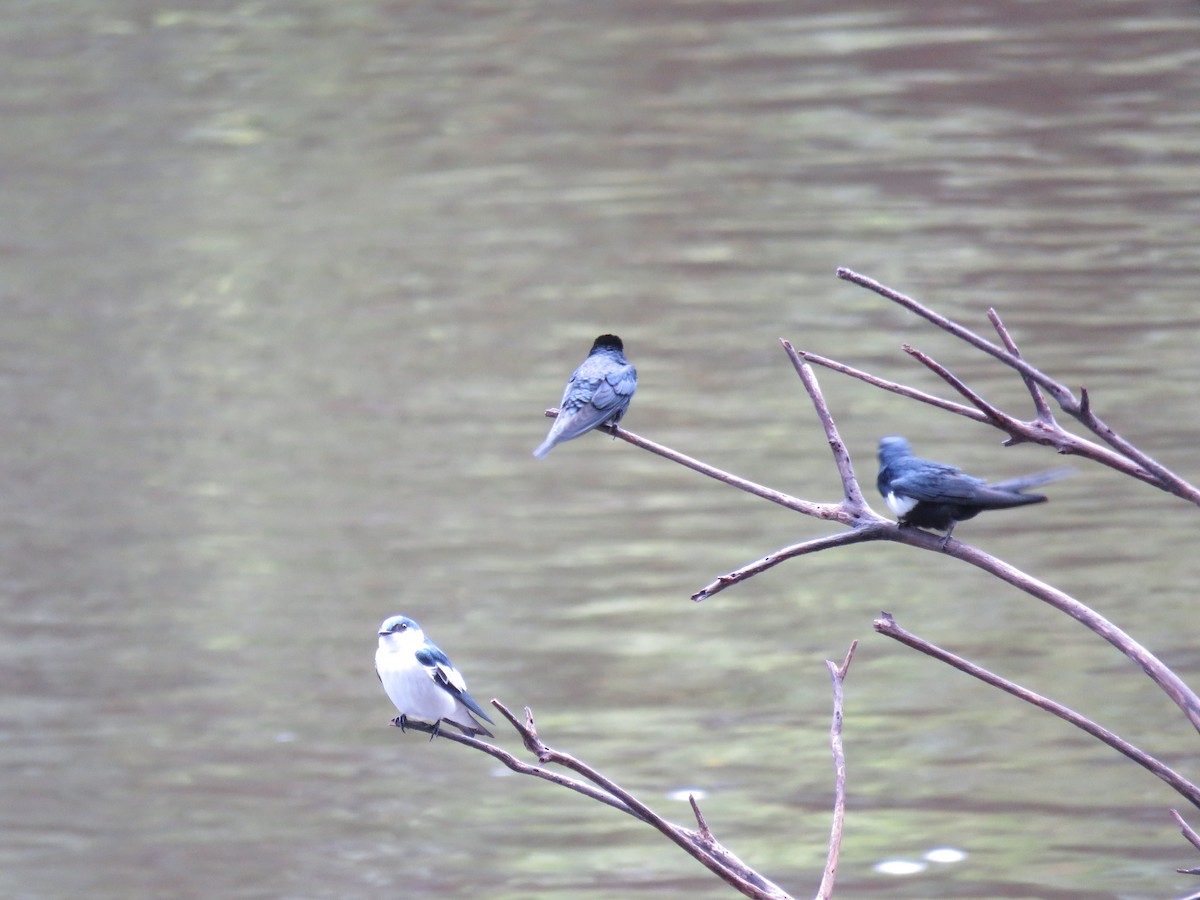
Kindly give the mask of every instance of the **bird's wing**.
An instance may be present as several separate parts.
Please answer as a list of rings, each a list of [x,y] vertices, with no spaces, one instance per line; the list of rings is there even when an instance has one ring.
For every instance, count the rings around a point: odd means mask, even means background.
[[[465,690],[465,682],[461,674],[457,671],[444,652],[435,646],[427,646],[417,651],[416,658],[427,670],[429,675],[434,681],[454,694],[458,694]]]
[[[465,681],[462,675],[453,665],[444,652],[434,645],[420,649],[416,654],[417,660],[426,668],[434,682],[460,701],[469,709],[487,721],[492,721],[470,694],[466,690]]]
[[[988,488],[983,480],[965,474],[951,466],[938,466],[936,471],[929,469],[902,475],[890,481],[889,490],[893,493],[925,502],[943,503],[968,502],[976,499]]]
[[[592,405],[602,412],[608,412],[628,405],[630,399],[636,389],[637,380],[635,368],[631,365],[626,365],[619,370],[609,373],[597,384],[591,400]]]
[[[563,399],[560,412],[549,434],[558,442],[572,439],[611,419],[613,415],[627,406],[629,401],[628,395],[622,395],[606,377],[589,378],[577,373],[573,378]],[[625,390],[629,379],[613,376],[619,389]]]
[[[569,408],[576,396],[580,391],[581,381],[585,384],[589,379],[582,375],[580,369],[576,369],[572,374],[565,385],[560,405],[560,409],[565,410]],[[584,390],[586,393],[586,386]]]

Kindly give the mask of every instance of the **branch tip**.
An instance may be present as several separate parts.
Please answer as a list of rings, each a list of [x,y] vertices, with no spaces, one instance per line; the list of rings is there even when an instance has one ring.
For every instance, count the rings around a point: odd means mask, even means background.
[[[859,642],[858,639],[854,639],[851,644],[845,657],[841,665],[838,669],[838,676],[840,680],[844,680],[853,657]]]
[[[711,831],[700,809],[694,794],[689,793],[688,797],[690,805],[696,820],[702,839],[710,843],[713,839]]]

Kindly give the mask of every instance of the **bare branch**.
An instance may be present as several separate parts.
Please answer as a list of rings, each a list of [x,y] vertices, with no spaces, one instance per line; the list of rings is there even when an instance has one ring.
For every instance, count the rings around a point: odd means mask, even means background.
[[[615,426],[601,426],[600,430],[714,479],[807,516],[840,523],[850,531],[795,543],[720,577],[692,596],[700,601],[784,561],[826,549],[884,539],[942,553],[980,568],[1079,621],[1130,658],[1176,703],[1195,728],[1200,732],[1200,697],[1153,654],[1098,613],[1063,592],[962,541],[890,522],[870,509],[811,367],[817,364],[883,389],[994,427],[1008,435],[1007,443],[1032,442],[1091,460],[1200,505],[1200,490],[1152,459],[1096,416],[1089,391],[1081,387],[1079,396],[1026,361],[994,308],[987,313],[1003,347],[904,295],[848,269],[838,269],[838,276],[874,291],[1017,371],[1029,392],[1037,415],[1030,421],[1019,419],[995,406],[930,356],[905,344],[904,350],[937,374],[971,405],[956,403],[795,348],[786,339],[781,342],[805,388],[824,429],[844,490],[841,503],[814,503],[746,480]],[[498,757],[513,770],[543,778],[596,799],[649,824],[748,897],[786,898],[786,894],[737,859],[715,840],[694,797],[688,798],[700,830],[691,831],[666,821],[631,794],[583,762],[545,745],[537,736],[529,709],[523,724],[494,701],[542,764],[555,763],[583,777],[583,782],[528,765],[477,739],[449,734],[445,736]],[[904,632],[886,612],[876,623],[876,629],[1068,721],[1137,762],[1200,808],[1200,789],[1157,760],[1087,718]],[[828,860],[818,896],[822,900],[832,894],[845,816],[845,760],[841,742],[842,686],[854,649],[853,644],[842,667],[827,663],[834,682],[834,721],[830,731],[836,772],[835,805]],[[1103,443],[1068,432],[1054,418],[1047,395]]]
[[[1181,709],[1195,728],[1200,731],[1200,697],[1168,667],[1151,652],[1114,624],[1084,604],[1062,591],[1029,575],[1001,560],[956,539],[950,539],[943,548],[948,555],[965,561],[1037,598],[1075,619],[1114,646],[1141,668]],[[917,529],[901,529],[913,532]]]
[[[873,624],[877,632],[933,657],[990,685],[1019,698],[1072,724],[1126,756],[1165,782],[1196,806],[1200,808],[1200,789],[1158,760],[1104,728],[1064,706],[1035,693],[917,637],[899,626],[891,614],[883,611]]]
[[[1069,389],[1055,381],[1020,358],[1011,354],[1005,349],[983,338],[967,328],[933,311],[917,301],[870,278],[846,268],[838,268],[837,277],[866,288],[894,302],[951,334],[1027,375],[1046,390],[1064,410],[1074,415],[1078,409],[1079,403]]]
[[[1153,475],[1135,463],[1101,445],[1067,432],[1056,424],[1049,428],[1042,422],[1027,422],[1006,416],[1003,428],[990,416],[978,409],[956,403],[880,378],[808,352],[803,352],[805,359],[873,385],[978,422],[993,425],[1008,434],[1006,444],[1033,443],[1054,447],[1060,454],[1080,456],[1157,487],[1159,486]]]
[[[707,841],[711,841],[713,838],[712,833],[700,809],[697,801],[694,795],[689,793],[688,797],[690,806],[697,821],[700,836]]]
[[[806,361],[854,378],[881,389],[981,422],[988,422],[988,417],[974,408],[941,398],[902,384],[878,377],[835,360],[804,350],[795,351]]]
[[[985,421],[1005,431],[1010,420],[1020,423],[985,400],[976,392],[927,354],[904,343],[902,350],[912,356],[944,380],[973,404],[985,416]]]
[[[929,309],[913,299],[849,269],[838,268],[838,277],[864,287],[894,302],[1016,370],[1028,382],[1032,381],[1052,396],[1062,409],[1113,449],[1108,449],[1067,432],[1052,420],[1039,419],[1021,424],[1016,430],[993,423],[1017,442],[1024,440],[1056,447],[1060,452],[1080,455],[1139,479],[1200,506],[1200,490],[1142,451],[1096,416],[1086,389],[1081,389],[1081,398],[1077,399],[1069,389],[1030,364],[1017,353],[988,341],[969,329]]]
[[[827,860],[817,895],[817,900],[828,900],[832,896],[839,860],[844,827],[846,795],[846,764],[842,736],[844,682],[858,642],[854,639],[840,667],[834,661],[826,661],[833,684],[833,712],[830,737],[835,773],[835,794],[834,811]]]
[[[716,840],[704,824],[700,832],[685,829],[666,820],[624,788],[577,758],[544,744],[538,735],[531,709],[525,706],[525,721],[520,721],[500,700],[492,699],[492,704],[509,722],[521,737],[524,745],[543,765],[531,766],[501,748],[473,737],[419,722],[407,721],[404,729],[429,733],[480,751],[500,761],[512,771],[539,778],[577,792],[624,812],[653,827],[727,883],[736,888],[744,895],[759,900],[792,900],[788,894],[744,863]],[[582,776],[588,784],[541,767],[550,763],[559,765]],[[699,817],[699,810],[693,798],[692,809]],[[392,724],[399,726],[401,720],[395,719]]]
[[[993,425],[1008,434],[1007,444],[1034,443],[1053,447],[1061,454],[1076,455],[1093,461],[1152,485],[1159,486],[1153,475],[1132,461],[1099,444],[1066,432],[1053,420],[1026,422],[1004,414],[1002,426],[993,416],[974,407],[956,403],[868,373],[808,351],[798,351],[806,361],[849,376],[879,388],[981,423]]]
[[[1024,373],[1020,373],[1031,395],[1032,401],[1037,412],[1037,419],[1052,427],[1056,427],[1057,423],[1041,389],[1031,377]],[[1015,341],[994,308],[989,308],[988,317],[1008,352],[1019,358],[1021,354]]]
[[[868,513],[878,521],[856,526],[851,531],[809,540],[782,548],[756,561],[721,576],[690,596],[692,600],[700,602],[734,585],[790,559],[828,549],[874,540],[886,539],[890,529],[897,526],[873,513]]]
[[[843,485],[847,511],[853,513],[858,513],[865,510],[867,506],[856,478],[848,452],[840,436],[811,367],[802,360],[790,342],[781,339],[782,345],[803,383],[825,432]]]
[[[764,486],[732,474],[640,436],[626,429],[606,424],[596,429],[719,481],[806,515],[821,519],[839,519],[841,512],[839,504],[825,504],[810,502]],[[556,417],[559,411],[552,408],[545,411],[547,417]]]
[[[829,438],[847,496],[840,504],[817,504],[791,497],[742,479],[620,429],[611,429],[615,436],[709,475],[805,514],[839,522],[850,527],[849,533],[822,537],[788,546],[720,577],[691,595],[698,602],[787,560],[823,550],[875,540],[889,540],[944,553],[970,563],[1049,604],[1085,625],[1129,657],[1178,705],[1195,728],[1200,732],[1200,697],[1158,658],[1111,622],[1069,595],[974,547],[915,528],[899,526],[872,512],[864,501],[847,454],[812,372],[800,355],[786,340],[783,345],[802,379]],[[1015,426],[1033,427],[995,411],[1001,419]],[[863,505],[857,508],[849,498],[857,496]],[[1123,465],[1131,465],[1125,460],[1115,457]],[[1116,456],[1097,446],[1103,453]],[[1044,435],[1035,439],[1045,442]]]
[[[1184,820],[1182,816],[1176,809],[1172,808],[1170,812],[1180,826],[1182,835],[1198,850],[1200,850],[1200,835]]]
[[[576,792],[626,813],[640,820],[645,821],[636,811],[615,797],[590,785],[570,778],[562,774],[525,763],[503,749],[475,737],[466,735],[447,728],[443,729],[409,719],[401,730],[421,732],[467,746],[493,757],[514,772],[539,778]],[[390,723],[401,728],[398,718]]]

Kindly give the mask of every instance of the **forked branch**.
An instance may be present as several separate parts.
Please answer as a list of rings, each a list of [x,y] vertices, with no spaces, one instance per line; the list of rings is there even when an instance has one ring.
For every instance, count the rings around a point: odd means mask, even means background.
[[[1079,621],[1133,661],[1178,705],[1194,728],[1200,731],[1200,696],[1149,650],[1099,613],[1062,591],[955,537],[948,540],[921,529],[900,525],[875,513],[867,506],[846,449],[804,353],[785,341],[781,342],[804,385],[828,439],[843,484],[844,496],[840,503],[815,503],[777,492],[701,462],[620,428],[610,430],[616,437],[688,466],[695,470],[809,516],[834,521],[848,527],[848,532],[814,538],[780,549],[717,578],[692,595],[695,601],[705,600],[787,560],[823,550],[879,540],[895,542],[945,554],[974,565]],[[1007,414],[974,408],[985,421],[997,416],[1008,420]]]
[[[998,408],[926,353],[906,345],[903,349],[945,381],[966,403],[944,399],[782,342],[823,426],[844,489],[839,503],[807,501],[744,479],[612,425],[602,429],[627,442],[801,514],[842,525],[849,530],[792,544],[721,576],[692,596],[701,601],[787,560],[836,547],[885,540],[945,554],[974,565],[1081,622],[1132,660],[1177,704],[1194,727],[1200,732],[1200,698],[1158,658],[1112,623],[1076,599],[986,553],[959,540],[900,525],[875,513],[866,502],[853,467],[810,365],[818,365],[897,394],[991,426],[1007,434],[1007,444],[1030,442],[1054,448],[1057,452],[1089,459],[1200,506],[1200,490],[1149,456],[1096,415],[1087,388],[1080,388],[1079,396],[1026,361],[995,309],[987,315],[1001,341],[998,345],[904,295],[850,269],[838,269],[838,277],[874,291],[1012,368],[1022,379],[1033,402],[1034,418],[1024,420]],[[887,614],[875,623],[878,630],[1063,718],[1145,767],[1195,805],[1200,806],[1200,789],[1154,758],[1078,714],[907,634]],[[605,802],[657,827],[686,849],[711,834],[693,801],[700,832],[687,831],[652,818],[647,808],[580,768],[573,769],[592,782],[588,790],[599,791]],[[828,871],[817,897],[828,898],[837,861],[844,796],[838,795]],[[832,736],[840,793],[845,766],[839,763],[841,682],[846,672],[830,663],[835,685],[835,723]],[[1047,396],[1096,439],[1090,439],[1064,429],[1056,419]],[[552,754],[543,760],[540,742],[525,744],[544,761],[556,761],[572,769],[570,758]],[[696,856],[717,872],[719,852]],[[461,743],[482,743],[455,735]],[[527,767],[542,778],[540,767]]]
[[[838,277],[864,287],[897,304],[1004,363],[1019,373],[1031,391],[1037,414],[1033,420],[1025,421],[993,409],[968,417],[987,422],[1008,434],[1011,443],[1028,441],[1054,447],[1059,453],[1078,455],[1132,476],[1199,506],[1200,489],[1149,456],[1097,416],[1086,388],[1081,388],[1079,398],[1067,387],[1030,364],[1022,357],[1015,342],[993,309],[988,315],[1005,346],[994,344],[962,325],[929,309],[917,301],[870,278],[845,268],[838,268]],[[1074,418],[1108,447],[1069,432],[1058,424],[1035,388],[1040,388],[1050,395],[1064,412]],[[928,365],[929,356],[906,347],[909,352]],[[805,355],[811,362],[822,364],[819,357]],[[959,392],[961,382],[950,381]],[[945,402],[937,402],[939,408],[949,408]],[[943,378],[945,370],[934,369]],[[909,393],[913,398],[928,401]]]
[[[698,826],[696,830],[684,828],[668,821],[620,785],[578,758],[548,746],[538,735],[532,711],[526,706],[523,721],[498,700],[492,699],[492,704],[507,720],[521,738],[523,745],[537,760],[536,765],[525,762],[506,750],[475,737],[413,720],[393,719],[393,725],[443,738],[487,754],[515,772],[545,780],[621,811],[653,827],[727,883],[736,888],[744,895],[759,900],[791,900],[790,895],[747,865],[714,838],[694,796],[689,795],[689,802]],[[827,862],[818,898],[828,898],[832,890],[842,838],[845,806],[845,759],[840,737],[843,714],[843,685],[857,642],[853,642],[841,666],[827,662],[833,679],[833,720],[831,738],[835,769],[835,806]],[[573,778],[553,769],[549,765],[560,766],[582,777]]]

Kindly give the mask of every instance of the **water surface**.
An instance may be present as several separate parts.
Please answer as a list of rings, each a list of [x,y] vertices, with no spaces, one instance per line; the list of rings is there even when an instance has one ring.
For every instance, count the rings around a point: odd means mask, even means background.
[[[847,549],[790,563],[696,607],[686,597],[720,573],[827,528],[593,434],[532,460],[563,381],[597,333],[619,332],[642,378],[627,427],[718,465],[810,499],[834,500],[840,491],[820,430],[778,339],[944,393],[898,346],[917,343],[1000,403],[1028,408],[1020,382],[876,297],[832,277],[839,264],[871,274],[981,329],[996,306],[1031,359],[1070,385],[1087,385],[1106,418],[1187,477],[1194,458],[1200,35],[1193,6],[1028,4],[380,3],[349,1],[171,7],[66,1],[13,10],[3,21],[6,205],[0,395],[7,429],[0,456],[6,526],[0,533],[0,770],[0,894],[34,897],[729,896],[711,875],[631,820],[541,784],[503,777],[480,755],[385,727],[392,712],[370,669],[375,626],[395,611],[416,616],[465,671],[475,696],[534,708],[545,739],[590,761],[682,823],[689,814],[670,791],[702,788],[708,821],[729,847],[800,897],[817,885],[832,801],[827,660],[862,639],[848,686],[845,734],[851,791],[839,897],[1168,897],[1196,889],[1173,869],[1196,862],[1166,811],[1181,798],[1085,736],[872,634],[870,619],[886,607],[908,628],[1077,708],[1187,772],[1196,740],[1167,699],[1101,640],[975,571],[901,546]],[[1109,473],[1085,468],[1043,507],[968,522],[959,534],[1087,600],[1195,682],[1193,509]],[[1039,448],[1000,449],[997,434],[822,372],[820,380],[865,482],[879,435],[906,432],[918,450],[996,478],[1056,463]],[[903,878],[873,868],[946,845],[968,855]]]

